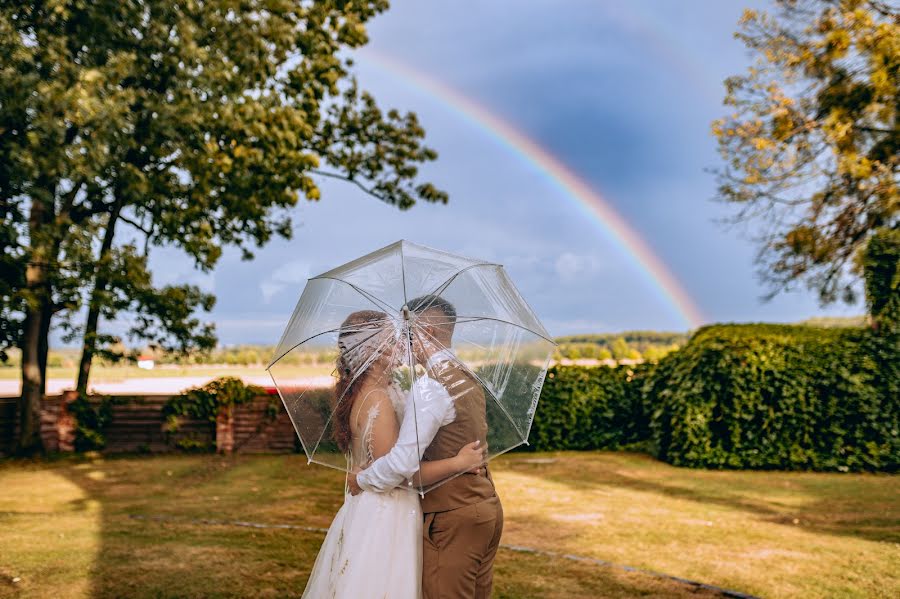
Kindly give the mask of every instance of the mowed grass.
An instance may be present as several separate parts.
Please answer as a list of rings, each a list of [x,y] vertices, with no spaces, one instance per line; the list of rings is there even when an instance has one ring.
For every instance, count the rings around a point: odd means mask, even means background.
[[[567,554],[576,554],[695,580],[765,597],[900,597],[900,477],[881,475],[700,471],[674,468],[637,454],[594,452],[590,453],[514,454],[498,458],[493,468],[507,519],[502,543]],[[326,528],[342,500],[342,475],[307,463],[303,456],[169,456],[145,457],[80,457],[34,461],[9,460],[0,465],[0,597],[299,597],[324,535],[288,527],[261,529],[195,521],[205,519]],[[496,563],[495,597],[690,597],[714,595],[671,580],[605,566],[502,549]]]

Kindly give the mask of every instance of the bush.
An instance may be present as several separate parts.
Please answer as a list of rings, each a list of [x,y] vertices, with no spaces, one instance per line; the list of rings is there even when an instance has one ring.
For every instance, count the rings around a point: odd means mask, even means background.
[[[79,396],[72,402],[68,404],[68,410],[75,420],[75,430],[74,449],[79,452],[104,449],[106,444],[105,431],[112,418],[113,404],[124,401],[120,398],[115,398],[108,396],[99,396],[91,400],[84,396]]]
[[[184,417],[215,423],[220,409],[249,402],[254,398],[265,393],[263,388],[252,385],[246,385],[241,379],[234,377],[221,377],[207,383],[200,387],[190,389],[179,395],[173,396],[164,406],[162,412],[167,422],[167,429],[171,432],[177,431],[179,418]]]
[[[661,360],[653,376],[643,383],[643,394],[651,406],[650,429],[658,457],[675,465],[722,468],[761,468],[835,470],[897,470],[900,465],[900,381],[898,377],[899,353],[895,343],[863,329],[827,329],[781,325],[716,325],[699,330],[685,347]]]
[[[637,369],[602,366],[590,367],[556,366],[549,369],[537,409],[529,438],[529,448],[536,451],[561,450],[615,449],[648,437],[647,421],[640,395],[640,386],[632,378],[645,376],[650,367],[642,366]]]
[[[876,326],[883,335],[900,335],[900,228],[889,229],[885,228],[880,230],[870,238],[862,255],[865,277],[866,296],[869,311]]]

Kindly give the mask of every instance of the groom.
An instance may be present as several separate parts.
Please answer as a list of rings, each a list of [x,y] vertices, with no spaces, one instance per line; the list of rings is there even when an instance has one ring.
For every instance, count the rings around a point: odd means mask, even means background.
[[[456,320],[456,311],[452,304],[439,296],[429,295],[410,300],[407,305],[427,338],[414,342],[417,361],[424,362],[430,378],[440,384],[444,392],[428,392],[415,395],[416,412],[412,427],[406,422],[413,411],[408,409],[397,442],[390,452],[350,479],[351,489],[386,492],[413,476],[418,469],[420,447],[424,449],[422,460],[439,460],[456,456],[462,447],[476,440],[486,447],[487,424],[484,389],[476,379],[452,360],[451,342]],[[423,593],[425,599],[454,599],[489,598],[491,593],[494,562],[503,526],[503,513],[489,470],[485,466],[476,473],[467,472],[444,483],[425,494],[421,502],[424,516],[423,537]]]

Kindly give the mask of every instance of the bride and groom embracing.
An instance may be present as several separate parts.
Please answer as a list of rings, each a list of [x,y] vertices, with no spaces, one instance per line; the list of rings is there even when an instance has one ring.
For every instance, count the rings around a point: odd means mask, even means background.
[[[441,297],[430,294],[406,303],[418,327],[411,344],[417,370],[424,372],[405,390],[395,383],[395,367],[409,345],[406,339],[398,341],[393,322],[383,312],[367,310],[351,313],[343,323],[339,337],[337,398],[343,397],[334,411],[334,436],[339,448],[350,456],[351,467],[344,503],[335,517],[316,560],[303,597],[318,598],[458,599],[490,596],[494,561],[503,527],[502,508],[485,461],[487,429],[485,395],[481,384],[454,359],[450,347],[457,316],[453,305]],[[422,497],[402,487],[428,487],[441,482]]]

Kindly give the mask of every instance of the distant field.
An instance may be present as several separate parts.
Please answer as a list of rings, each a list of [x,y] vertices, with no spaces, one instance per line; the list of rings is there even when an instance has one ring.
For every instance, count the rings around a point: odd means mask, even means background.
[[[201,385],[212,379],[225,376],[239,377],[247,383],[268,387],[272,386],[272,380],[263,366],[214,366],[158,367],[151,370],[140,369],[135,366],[96,367],[92,370],[89,389],[100,393],[125,395],[130,394],[172,394]],[[290,369],[284,368],[279,372],[283,376],[299,379],[308,379],[308,384],[315,386],[327,386],[330,380],[331,367],[321,366],[297,366]],[[48,368],[47,393],[51,396],[75,387],[76,373],[74,368]],[[20,392],[20,371],[14,368],[1,368],[0,373],[0,396],[14,396]]]
[[[198,366],[163,366],[148,370],[141,369],[134,366],[108,367],[96,366],[91,369],[91,382],[115,382],[133,378],[153,378],[209,376],[268,376],[264,366],[230,366],[200,365]],[[331,372],[331,366],[298,366],[285,371],[297,376],[328,376]],[[47,379],[66,379],[74,382],[76,375],[76,368],[47,368]],[[19,379],[20,373],[18,368],[0,367],[0,379],[5,380]]]

